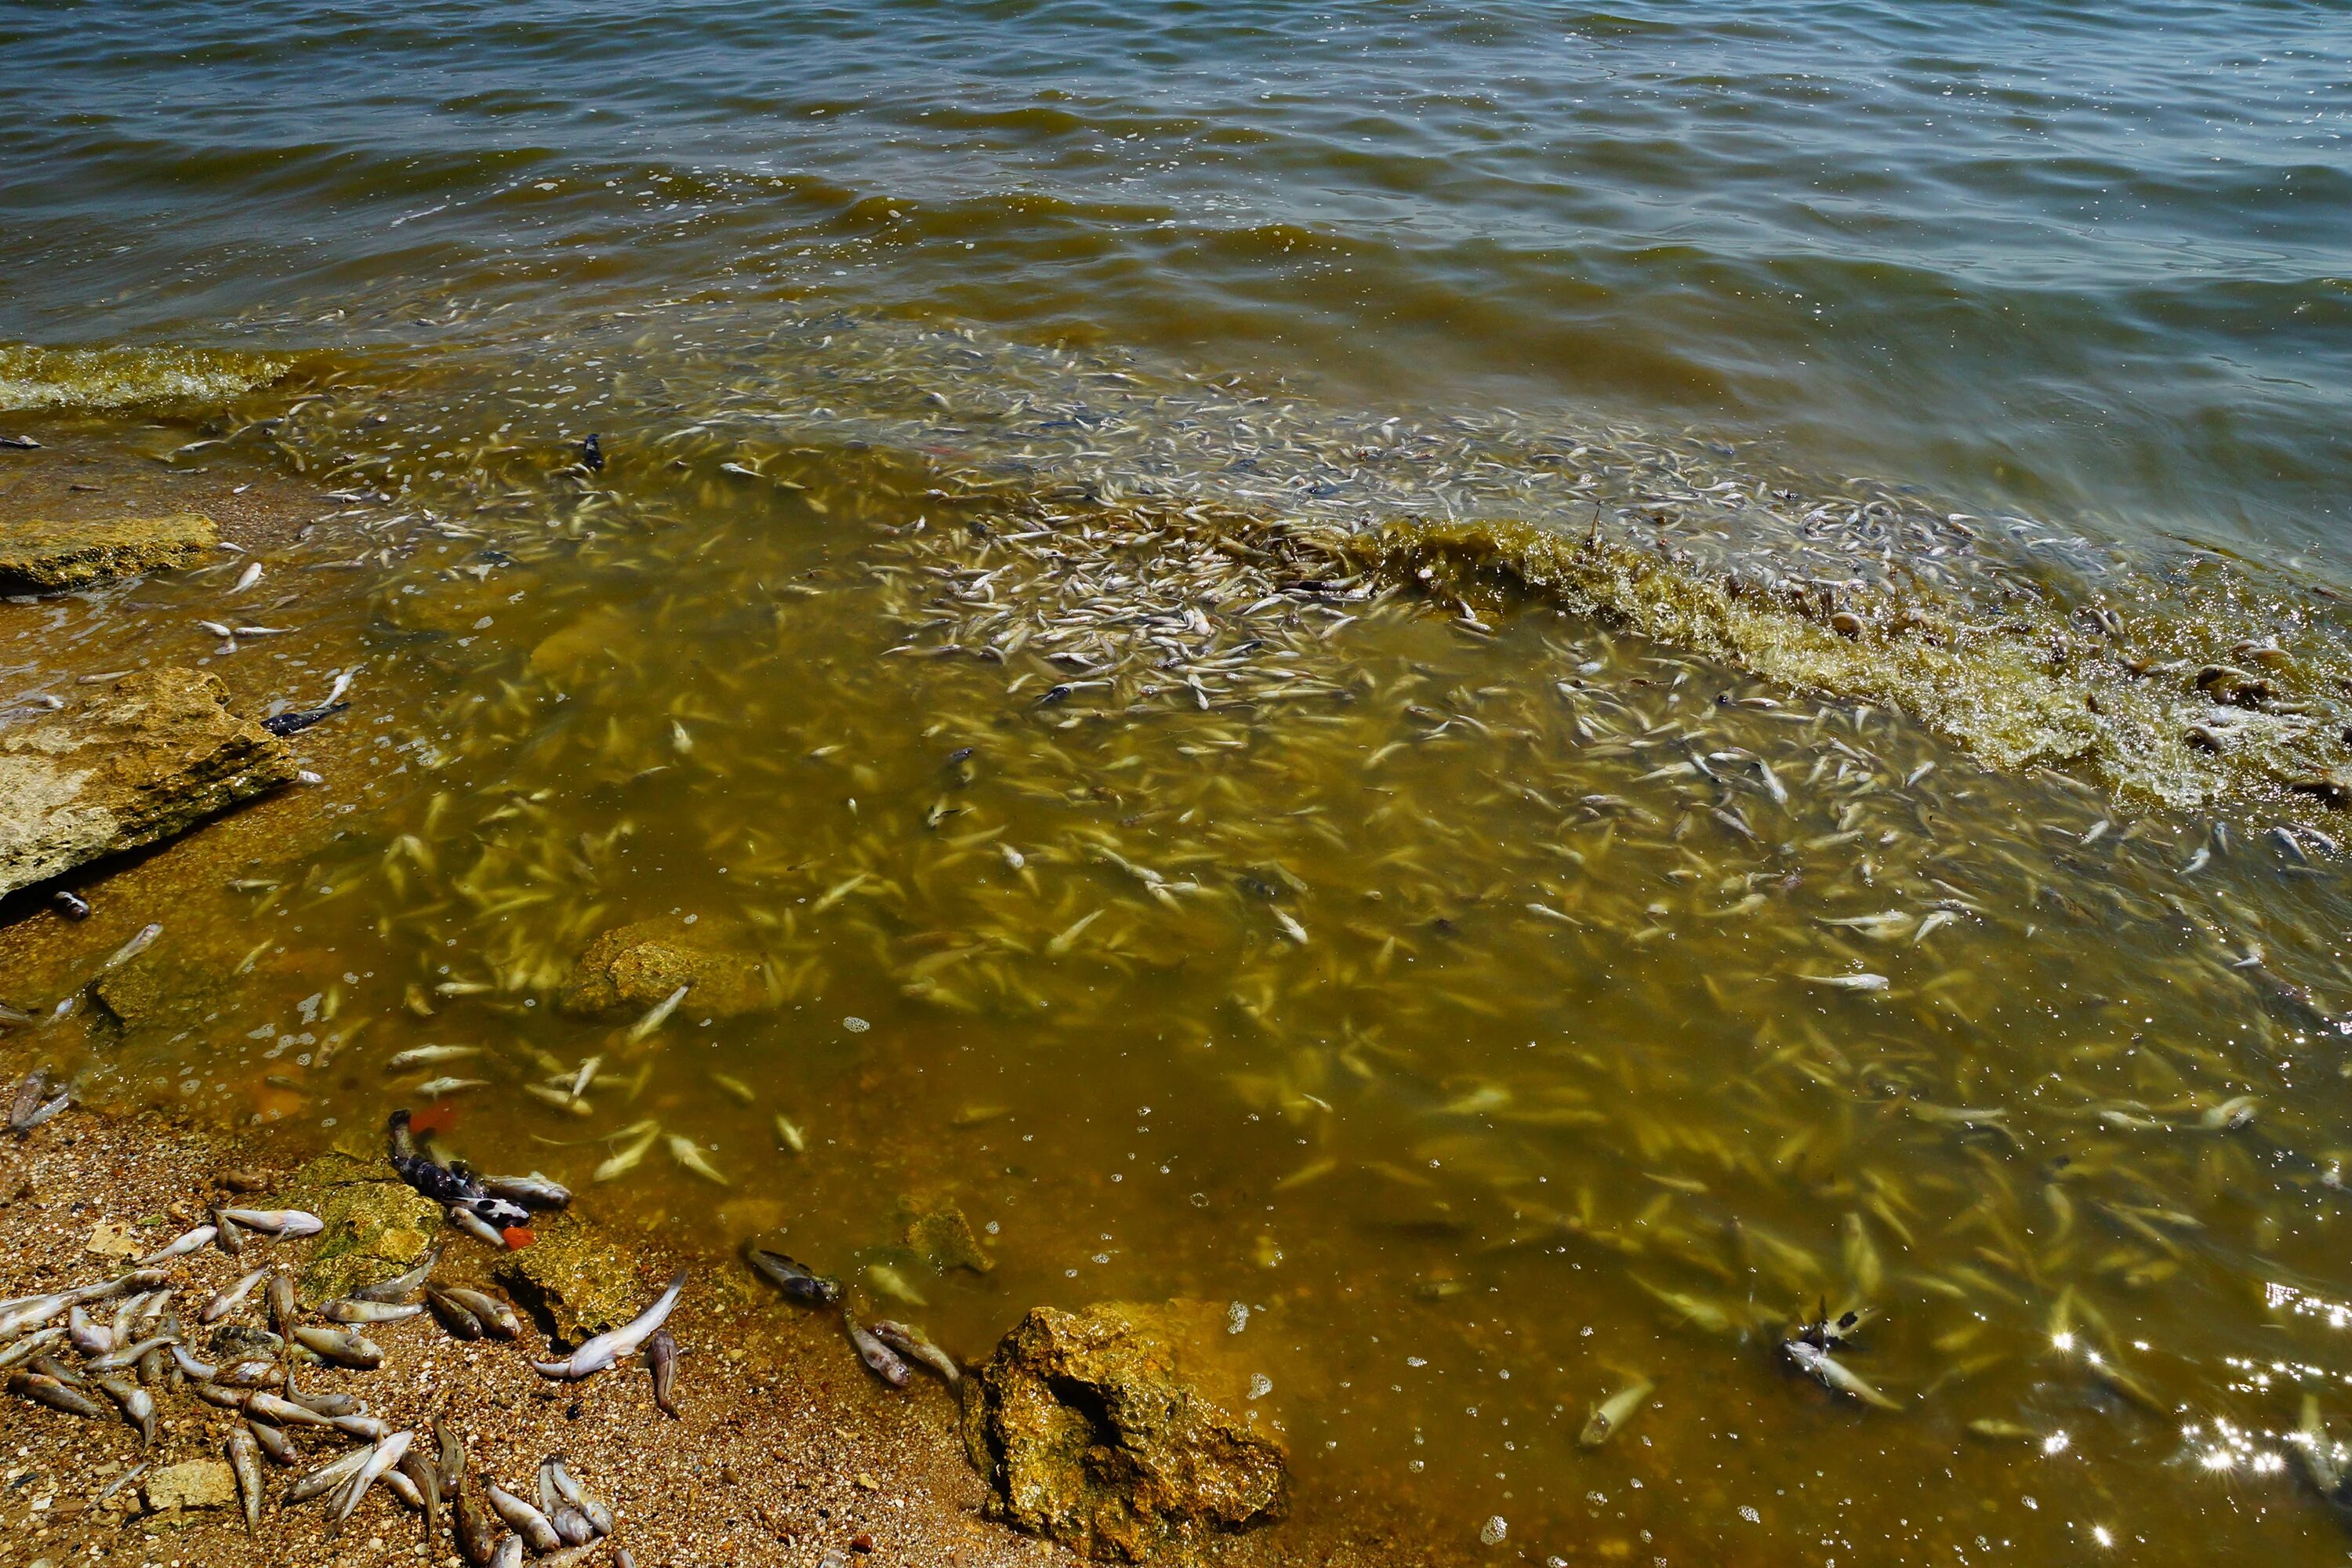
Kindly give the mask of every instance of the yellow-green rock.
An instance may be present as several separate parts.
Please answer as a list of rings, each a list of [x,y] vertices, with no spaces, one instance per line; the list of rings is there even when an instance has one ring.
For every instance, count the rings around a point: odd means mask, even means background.
[[[0,587],[14,592],[53,592],[79,587],[102,579],[194,563],[218,543],[215,524],[203,515],[187,514],[153,518],[24,521],[0,525]]]
[[[620,1016],[642,1013],[666,999],[682,985],[689,987],[685,1007],[700,1016],[728,1016],[778,1006],[782,993],[762,956],[738,944],[742,934],[712,921],[688,924],[681,918],[665,917],[617,928],[597,936],[583,952],[559,997],[562,1010],[575,1015]]]
[[[898,1203],[898,1217],[904,1244],[940,1271],[959,1267],[985,1274],[996,1266],[959,1205],[951,1202],[901,1196]]]
[[[989,1363],[963,1383],[962,1432],[972,1458],[991,1485],[990,1514],[1100,1560],[1139,1561],[1168,1550],[1181,1556],[1215,1538],[1275,1521],[1286,1511],[1286,1452],[1277,1437],[1221,1401],[1238,1394],[1236,1369],[1217,1345],[1224,1311],[1207,1302],[1181,1301],[1157,1305],[1104,1302],[1077,1312],[1035,1308],[1005,1337]]]
[[[521,1249],[499,1255],[492,1268],[493,1278],[561,1338],[572,1344],[629,1321],[652,1301],[657,1291],[640,1284],[631,1256],[604,1241],[595,1227],[572,1214],[541,1216],[534,1225],[535,1241]]]
[[[268,1206],[303,1208],[319,1215],[325,1226],[310,1247],[299,1283],[304,1301],[316,1304],[407,1270],[435,1241],[451,1234],[441,1207],[399,1181],[382,1152],[356,1137],[299,1169]]]

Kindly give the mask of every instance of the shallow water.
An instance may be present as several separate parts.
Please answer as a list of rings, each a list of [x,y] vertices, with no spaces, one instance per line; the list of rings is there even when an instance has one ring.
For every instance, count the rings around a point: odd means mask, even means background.
[[[1226,1302],[1298,1463],[1302,1512],[1400,1499],[1444,1545],[1577,1561],[2339,1558],[2347,1540],[2292,1436],[2305,1412],[2352,1430],[2341,1247],[2343,877],[2327,789],[2351,671],[2325,541],[2341,510],[2341,153],[2310,8],[2168,13],[2164,33],[2084,11],[1759,7],[1708,21],[1381,8],[1123,16],[1077,6],[635,13],[424,7],[389,22],[294,6],[13,21],[9,260],[0,401],[42,449],[0,454],[11,509],[137,505],[226,479],[309,496],[311,524],[242,562],[0,611],[9,710],[140,661],[203,662],[257,704],[304,707],[350,670],[355,706],[299,742],[325,777],[318,825],[234,868],[195,858],[166,909],[117,910],[5,982],[19,1006],[71,995],[129,920],[164,937],[48,1039],[89,1092],[331,1138],[438,1100],[447,1152],[555,1174],[600,1214],[730,1247],[764,1237],[976,1356],[1028,1305],[1183,1294]],[[639,920],[734,959],[656,1027],[560,1006],[583,947]],[[1781,1345],[1801,1322],[1871,1310],[1837,1360],[1892,1409],[1808,1382]],[[907,1219],[952,1202],[992,1267],[936,1268]],[[1655,1384],[1603,1444],[1579,1443],[1597,1401]],[[320,102],[295,87],[342,69],[367,84]],[[389,1071],[425,1044],[472,1052]]]

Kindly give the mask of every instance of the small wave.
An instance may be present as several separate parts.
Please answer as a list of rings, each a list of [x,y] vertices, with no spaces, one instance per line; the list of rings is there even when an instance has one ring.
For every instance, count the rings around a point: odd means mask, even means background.
[[[117,408],[160,403],[215,403],[278,380],[291,367],[289,360],[242,353],[179,347],[160,348],[68,349],[0,343],[0,412]]]

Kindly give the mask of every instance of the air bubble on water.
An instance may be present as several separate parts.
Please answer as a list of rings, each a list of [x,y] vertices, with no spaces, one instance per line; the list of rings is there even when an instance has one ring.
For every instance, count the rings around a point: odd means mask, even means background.
[[[1499,1545],[1506,1540],[1507,1533],[1507,1521],[1500,1515],[1489,1516],[1480,1529],[1479,1537],[1482,1543],[1490,1546]]]
[[[1264,1373],[1254,1373],[1251,1378],[1248,1386],[1247,1398],[1253,1401],[1263,1397],[1271,1393],[1273,1385],[1272,1380]]]
[[[863,1018],[852,1016],[843,1018],[843,1027],[847,1031],[854,1034],[861,1034],[870,1029],[871,1024]]]
[[[1249,1309],[1245,1303],[1235,1300],[1229,1304],[1227,1315],[1227,1331],[1231,1334],[1239,1334],[1245,1329],[1249,1315]]]

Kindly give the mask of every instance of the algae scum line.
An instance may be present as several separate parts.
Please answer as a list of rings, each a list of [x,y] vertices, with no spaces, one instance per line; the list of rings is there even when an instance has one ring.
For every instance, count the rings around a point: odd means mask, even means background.
[[[729,308],[656,303],[553,335],[444,299],[404,306],[473,341],[373,355],[9,351],[5,522],[69,522],[79,576],[0,605],[10,768],[49,770],[76,727],[108,723],[206,791],[132,858],[32,866],[8,908],[5,1049],[95,1107],[164,1106],[276,1148],[379,1152],[399,1110],[439,1160],[556,1183],[607,1237],[644,1236],[761,1291],[774,1335],[824,1337],[895,1385],[907,1364],[842,1330],[896,1322],[963,1381],[1041,1307],[1093,1326],[1021,1353],[1074,1366],[1140,1322],[1213,1367],[1194,1440],[1223,1455],[1226,1489],[1164,1510],[1144,1440],[1072,1415],[1096,1466],[1072,1500],[1021,1489],[1019,1399],[962,1392],[956,1415],[1008,1521],[1097,1554],[1260,1549],[1378,1499],[1449,1555],[1549,1562],[2181,1560],[2242,1545],[2300,1563],[2340,1557],[2352,1273],[2339,1241],[2346,1138],[2341,624],[2324,585],[2200,550],[2137,557],[2039,520],[1971,515],[1901,486],[1812,479],[1719,441],[1485,412],[1339,411],[1278,387],[842,311],[762,321]],[[485,1264],[515,1240],[502,1213],[445,1245]],[[205,512],[161,543],[107,527]]]

